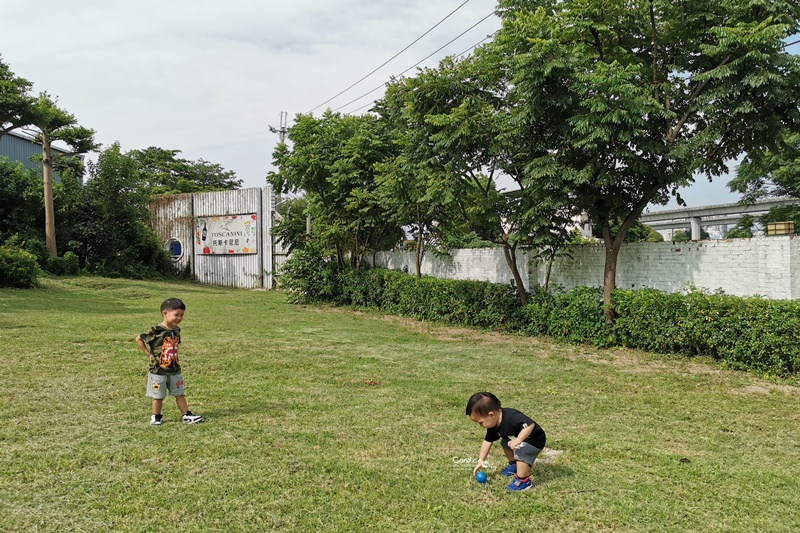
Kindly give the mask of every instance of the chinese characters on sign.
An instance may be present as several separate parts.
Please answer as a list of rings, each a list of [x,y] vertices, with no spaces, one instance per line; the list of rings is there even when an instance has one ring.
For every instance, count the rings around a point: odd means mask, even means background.
[[[197,253],[202,255],[219,254],[256,254],[258,249],[257,240],[257,214],[245,214],[237,215],[202,217],[196,219],[196,247]]]

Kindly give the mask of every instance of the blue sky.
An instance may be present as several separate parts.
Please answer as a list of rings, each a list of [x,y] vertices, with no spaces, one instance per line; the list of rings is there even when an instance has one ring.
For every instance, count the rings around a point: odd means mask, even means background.
[[[124,151],[151,146],[181,150],[185,158],[209,160],[237,173],[246,186],[264,186],[277,136],[268,129],[279,124],[280,112],[288,112],[290,123],[295,114],[308,112],[371,72],[463,4],[464,0],[432,2],[425,0],[295,0],[291,2],[272,0],[138,0],[134,2],[87,0],[67,3],[55,0],[4,0],[0,20],[0,54],[15,73],[35,83],[34,91],[45,91],[59,98],[60,105],[75,115],[80,124],[97,130],[97,139],[106,145],[119,141]],[[440,58],[467,50],[500,27],[496,16],[480,22],[495,9],[496,0],[470,0],[426,36],[366,80],[316,111],[329,107],[345,112],[355,112],[383,94],[379,90],[352,104],[347,103],[444,47],[419,66],[435,66]],[[703,177],[681,194],[690,206],[738,201],[721,177],[709,184]],[[800,44],[789,49],[800,53]]]

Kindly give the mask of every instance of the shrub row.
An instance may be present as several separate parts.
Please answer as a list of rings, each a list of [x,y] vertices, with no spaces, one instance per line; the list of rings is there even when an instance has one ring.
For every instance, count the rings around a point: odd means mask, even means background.
[[[389,313],[451,324],[487,328],[502,331],[519,331],[525,328],[525,315],[519,298],[513,286],[474,281],[456,280],[445,280],[429,277],[417,278],[404,273],[382,269],[357,270],[347,269],[339,278],[339,296],[333,301],[340,305],[350,305],[358,307],[377,308]]]
[[[20,248],[7,246],[0,246],[0,287],[27,288],[33,287],[41,274],[41,270],[38,264],[36,256]]]
[[[323,301],[363,308],[377,308],[385,312],[452,324],[551,336],[575,343],[586,343],[602,347],[625,346],[663,353],[710,356],[733,368],[746,369],[782,376],[797,374],[800,369],[800,303],[793,301],[774,301],[757,298],[743,298],[692,290],[688,294],[666,293],[651,289],[615,290],[617,318],[613,326],[606,325],[602,311],[602,289],[581,287],[568,291],[555,292],[533,291],[526,306],[522,307],[518,296],[512,286],[484,282],[415,277],[404,273],[382,269],[356,270],[349,269],[337,275],[331,264],[306,259],[301,270],[296,268],[286,280],[296,300]]]
[[[602,289],[581,287],[562,294],[534,294],[526,308],[529,334],[544,334],[574,342],[592,344],[603,347],[626,346],[661,353],[709,356],[733,368],[783,376],[797,374],[800,369],[800,302],[749,297],[745,298],[690,289],[687,294],[662,292],[654,289],[616,290],[614,296],[617,317],[612,326],[605,326],[602,310]]]
[[[744,298],[721,294],[710,294],[695,290],[685,294],[669,294],[650,289],[634,290],[619,290],[615,292],[615,301],[618,317],[614,325],[615,343],[658,352],[710,356],[736,369],[749,369],[780,375],[796,374],[800,369],[800,303],[795,301],[765,299],[757,297]]]
[[[37,239],[22,240],[17,236],[13,236],[0,246],[0,287],[27,288],[34,287],[43,270],[56,275],[76,275],[80,273],[79,257],[71,251],[66,252],[63,257],[50,256],[44,244]]]

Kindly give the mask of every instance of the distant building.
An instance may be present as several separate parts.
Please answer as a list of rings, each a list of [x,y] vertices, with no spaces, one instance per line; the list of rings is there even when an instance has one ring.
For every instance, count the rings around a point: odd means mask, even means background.
[[[5,157],[12,161],[20,162],[26,168],[33,169],[42,172],[42,165],[41,161],[34,161],[30,159],[36,155],[41,156],[42,152],[42,147],[41,143],[35,142],[33,137],[16,131],[12,131],[0,137],[0,157]],[[53,146],[52,149],[53,153],[68,154],[66,150]],[[57,181],[61,178],[54,172],[53,180]],[[79,175],[78,179],[82,183],[83,177]]]

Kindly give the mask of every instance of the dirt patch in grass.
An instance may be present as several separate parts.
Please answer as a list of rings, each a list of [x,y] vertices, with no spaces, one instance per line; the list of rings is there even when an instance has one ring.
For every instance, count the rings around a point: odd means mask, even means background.
[[[759,383],[729,390],[731,394],[748,396],[753,395],[768,395],[775,392],[781,392],[788,395],[795,395],[800,394],[800,388],[792,386],[768,383]]]
[[[557,450],[546,448],[544,448],[540,453],[536,460],[537,463],[552,463],[556,461],[564,452],[563,450]]]
[[[520,346],[527,349],[546,346],[538,337],[525,336],[508,333],[489,331],[474,328],[442,325],[422,321],[414,318],[391,315],[380,315],[379,319],[396,325],[413,332],[428,335],[437,340],[459,342],[466,340],[474,341],[486,344],[506,344],[512,347]],[[349,311],[358,314],[366,314],[356,311]]]

